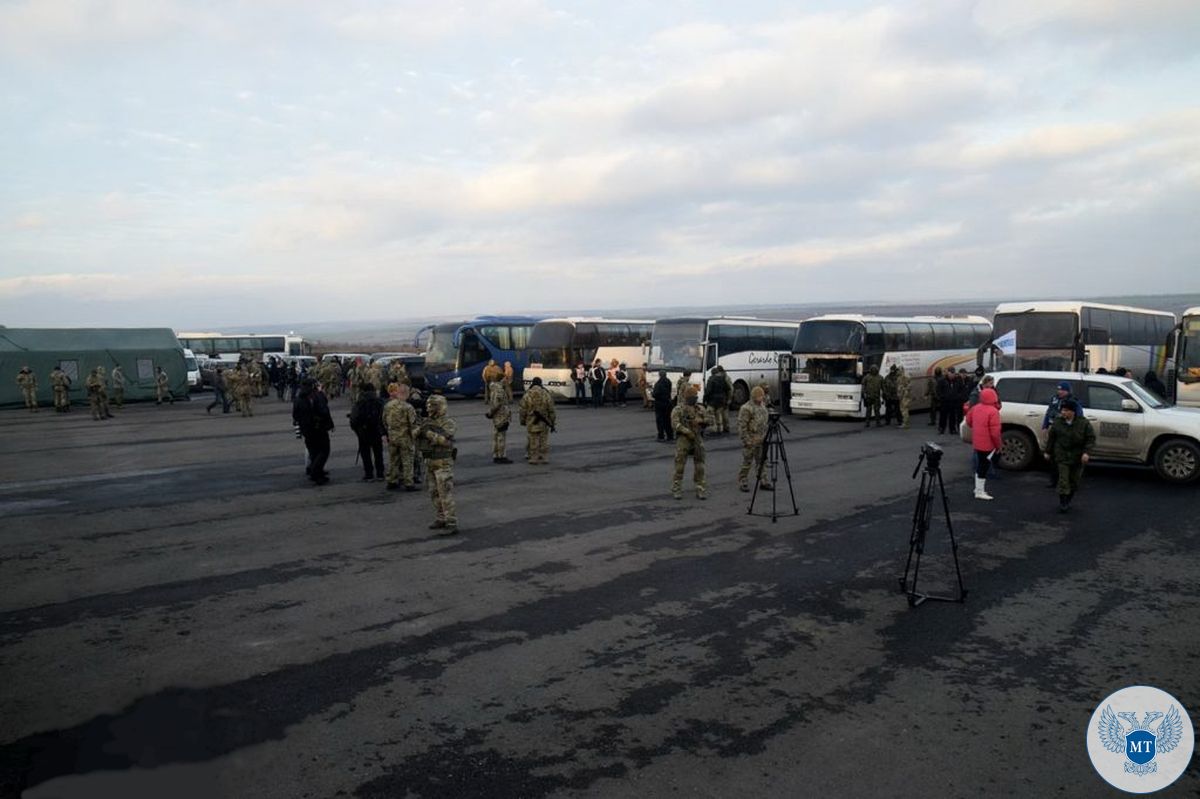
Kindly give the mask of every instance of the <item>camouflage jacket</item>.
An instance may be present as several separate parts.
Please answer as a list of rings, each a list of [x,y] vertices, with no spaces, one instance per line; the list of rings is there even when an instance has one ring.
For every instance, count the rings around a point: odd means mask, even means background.
[[[704,428],[714,421],[710,410],[704,406],[699,404],[690,405],[685,402],[677,404],[671,415],[672,428],[678,437],[693,440],[698,443],[702,440]]]
[[[71,381],[68,375],[62,369],[56,368],[50,372],[49,378],[52,386],[56,388],[69,388]]]
[[[429,460],[448,460],[454,457],[453,439],[456,433],[456,422],[446,414],[442,416],[430,416],[420,422],[416,432],[416,443],[422,454]]]
[[[36,389],[37,385],[36,375],[32,372],[18,371],[16,383],[23,388],[32,388]]]
[[[743,444],[754,445],[761,443],[766,434],[769,418],[768,409],[763,405],[759,405],[753,402],[747,402],[739,409],[737,421],[737,429]]]
[[[507,392],[503,383],[498,381],[488,384],[486,400],[488,406],[487,417],[491,419],[495,427],[500,427],[509,424],[511,417],[511,409]]]
[[[522,398],[519,406],[520,424],[527,427],[531,432],[543,432],[556,425],[556,418],[553,400],[547,390],[540,386],[532,386]]]
[[[406,401],[398,399],[391,399],[386,403],[383,413],[383,420],[385,433],[391,443],[399,443],[405,440],[411,441],[415,434],[418,420],[416,411],[411,404]]]

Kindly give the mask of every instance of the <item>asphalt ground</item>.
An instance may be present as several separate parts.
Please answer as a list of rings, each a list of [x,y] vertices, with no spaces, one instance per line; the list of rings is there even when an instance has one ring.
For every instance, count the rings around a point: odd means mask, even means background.
[[[995,502],[972,500],[967,446],[947,435],[943,469],[968,595],[964,604],[928,603],[911,609],[897,589],[908,551],[918,451],[931,432],[920,416],[911,430],[789,419],[786,446],[800,513],[772,520],[747,514],[748,497],[733,486],[741,449],[734,436],[708,440],[709,500],[669,497],[672,446],[656,443],[652,414],[635,407],[594,411],[561,407],[549,467],[521,463],[522,431],[512,426],[509,467],[490,462],[490,425],[478,400],[450,403],[460,428],[456,484],[461,534],[435,536],[429,497],[360,482],[344,399],[335,402],[331,485],[310,487],[286,404],[262,399],[255,418],[206,414],[200,402],[130,406],[100,424],[78,407],[71,414],[0,412],[0,794],[36,797],[769,796],[1117,796],[1092,770],[1084,741],[1090,715],[1102,698],[1127,685],[1152,684],[1173,694],[1200,719],[1200,486],[1168,487],[1144,469],[1090,467],[1073,513],[1061,517],[1043,473],[1006,474],[988,484]],[[945,525],[938,513],[922,565],[921,589],[947,593],[955,587]],[[1160,796],[1200,795],[1200,758]],[[792,510],[782,484],[778,507]]]

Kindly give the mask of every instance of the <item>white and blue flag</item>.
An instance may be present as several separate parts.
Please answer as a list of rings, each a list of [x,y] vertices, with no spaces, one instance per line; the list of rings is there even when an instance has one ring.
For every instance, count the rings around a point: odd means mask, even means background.
[[[1005,355],[1016,355],[1016,333],[1015,329],[994,340],[993,344]]]

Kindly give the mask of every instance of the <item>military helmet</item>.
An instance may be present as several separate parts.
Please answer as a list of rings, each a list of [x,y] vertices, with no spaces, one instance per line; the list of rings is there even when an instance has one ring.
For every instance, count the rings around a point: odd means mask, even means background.
[[[752,400],[757,401],[765,399],[765,392],[761,386],[755,386],[751,391],[750,395]]]
[[[441,395],[436,394],[429,397],[427,404],[427,410],[432,415],[440,415],[446,413],[448,408],[448,404],[446,398]]]

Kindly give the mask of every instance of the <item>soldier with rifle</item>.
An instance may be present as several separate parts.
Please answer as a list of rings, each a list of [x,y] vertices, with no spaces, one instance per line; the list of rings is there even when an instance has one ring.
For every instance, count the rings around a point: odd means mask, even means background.
[[[682,482],[687,459],[691,455],[694,470],[693,475],[697,497],[702,500],[706,499],[707,486],[705,468],[705,452],[703,438],[705,428],[713,422],[711,411],[698,403],[698,387],[690,385],[682,390],[681,400],[671,413],[671,424],[676,436],[677,445],[671,489],[673,497],[678,500],[682,499]]]
[[[527,428],[527,447],[526,458],[531,465],[548,464],[549,442],[549,433],[556,430],[555,424],[556,418],[553,399],[543,385],[540,377],[535,377],[531,382],[531,386],[522,398],[519,407],[519,420],[521,425]]]
[[[456,455],[454,444],[457,424],[447,415],[448,406],[445,397],[436,394],[427,400],[427,417],[420,422],[416,432],[416,443],[427,464],[429,491],[435,513],[435,521],[428,527],[440,531],[440,535],[451,535],[459,532],[453,495],[453,466]]]

